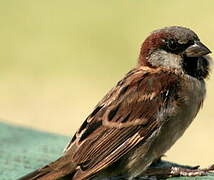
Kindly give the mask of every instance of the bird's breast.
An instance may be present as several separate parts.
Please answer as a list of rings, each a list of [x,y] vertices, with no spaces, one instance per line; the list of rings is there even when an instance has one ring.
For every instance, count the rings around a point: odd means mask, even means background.
[[[191,123],[197,114],[203,102],[205,95],[206,92],[205,85],[204,81],[201,81],[191,77],[187,76],[185,79],[184,84],[177,93],[178,97],[172,105],[168,105],[167,108],[173,108],[169,110],[167,110],[163,107],[162,111],[166,111],[164,112],[159,112],[165,115],[162,115],[163,125],[160,129],[159,134],[154,141],[152,145],[151,150],[153,155],[158,157],[165,153],[176,141],[179,137],[181,137],[187,128]],[[167,112],[171,112],[172,113],[167,113]]]

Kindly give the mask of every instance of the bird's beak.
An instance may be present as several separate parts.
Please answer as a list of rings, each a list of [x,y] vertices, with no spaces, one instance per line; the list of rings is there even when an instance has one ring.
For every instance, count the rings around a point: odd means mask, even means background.
[[[185,55],[188,57],[198,57],[206,55],[212,52],[203,44],[199,41],[195,41],[195,43],[187,48],[185,51]]]

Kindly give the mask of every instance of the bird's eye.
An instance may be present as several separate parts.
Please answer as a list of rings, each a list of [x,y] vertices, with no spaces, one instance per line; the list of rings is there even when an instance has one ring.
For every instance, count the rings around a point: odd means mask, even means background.
[[[168,48],[172,50],[176,50],[178,47],[178,45],[174,40],[170,39],[167,43]]]

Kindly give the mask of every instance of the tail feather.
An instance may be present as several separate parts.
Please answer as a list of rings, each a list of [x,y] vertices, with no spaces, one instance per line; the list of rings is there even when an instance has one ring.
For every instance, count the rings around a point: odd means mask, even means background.
[[[18,179],[19,180],[34,180],[40,178],[42,176],[43,176],[49,172],[43,172],[39,169],[36,170]]]
[[[75,172],[76,167],[74,163],[73,163],[68,159],[64,156],[45,166],[30,173],[18,179],[19,180],[55,180],[65,176],[69,174],[74,174]]]

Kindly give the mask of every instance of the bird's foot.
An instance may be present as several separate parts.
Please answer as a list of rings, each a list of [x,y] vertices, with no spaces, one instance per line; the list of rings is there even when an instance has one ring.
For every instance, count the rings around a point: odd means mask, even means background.
[[[149,168],[145,173],[146,176],[154,176],[158,178],[164,178],[180,176],[204,176],[208,174],[209,173],[214,172],[214,165],[213,165],[208,168],[200,169],[197,168],[200,166],[192,167],[187,166],[187,168],[182,167],[178,166],[167,167],[159,168]]]
[[[170,175],[173,176],[204,176],[208,174],[209,173],[214,172],[214,165],[210,166],[209,168],[199,169],[187,169],[176,167],[172,167],[171,170]]]

